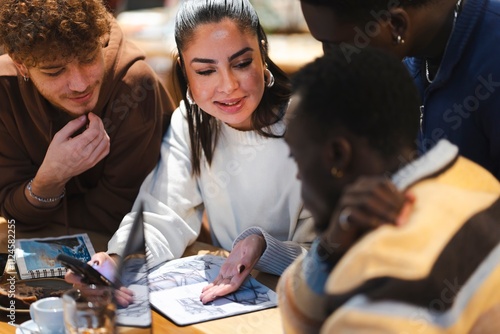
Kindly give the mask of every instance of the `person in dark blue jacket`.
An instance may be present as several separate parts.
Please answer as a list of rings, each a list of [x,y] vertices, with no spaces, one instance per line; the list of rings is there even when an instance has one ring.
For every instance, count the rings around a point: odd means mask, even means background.
[[[421,107],[421,129],[417,143],[420,153],[425,152],[444,137],[459,147],[460,154],[480,164],[500,180],[500,66],[498,58],[500,51],[500,0],[373,0],[369,1],[351,0],[301,0],[303,14],[313,36],[324,43],[324,51],[329,53],[329,45],[337,44],[347,59],[369,45],[387,50],[404,60],[419,89],[423,103]]]

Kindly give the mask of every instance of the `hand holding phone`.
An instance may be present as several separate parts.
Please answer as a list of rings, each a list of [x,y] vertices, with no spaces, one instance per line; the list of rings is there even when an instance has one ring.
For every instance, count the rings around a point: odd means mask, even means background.
[[[88,264],[65,254],[59,254],[56,258],[56,260],[62,263],[66,267],[71,270],[76,274],[80,276],[82,283],[89,284],[94,284],[100,286],[111,286],[116,288],[120,288]]]

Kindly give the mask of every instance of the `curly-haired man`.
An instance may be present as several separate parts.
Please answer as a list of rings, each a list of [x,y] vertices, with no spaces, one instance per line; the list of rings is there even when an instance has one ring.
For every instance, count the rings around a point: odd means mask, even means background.
[[[50,224],[67,227],[58,229],[62,234],[70,232],[73,227],[99,231],[109,236],[115,231],[124,215],[129,212],[142,182],[158,161],[162,135],[168,124],[173,107],[170,97],[151,68],[145,63],[143,52],[124,40],[123,33],[101,0],[4,0],[0,7],[0,42],[6,53],[0,57],[0,216],[16,221],[16,231],[34,229]]]

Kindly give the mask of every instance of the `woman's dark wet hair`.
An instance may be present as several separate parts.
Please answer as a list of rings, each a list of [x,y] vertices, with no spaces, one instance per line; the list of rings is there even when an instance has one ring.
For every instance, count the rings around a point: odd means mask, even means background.
[[[267,64],[268,68],[274,76],[275,82],[272,87],[266,87],[263,97],[252,116],[253,128],[265,137],[279,137],[283,134],[272,134],[268,127],[282,118],[289,100],[291,92],[291,86],[288,76],[268,57],[268,44],[267,37],[260,23],[256,12],[248,0],[188,0],[183,2],[177,14],[175,29],[175,38],[180,62],[176,62],[174,87],[176,87],[177,95],[186,101],[187,82],[185,77],[182,51],[189,46],[193,39],[195,31],[200,25],[220,22],[226,19],[232,20],[242,31],[253,34],[259,42],[262,61]],[[216,119],[202,110],[196,105],[192,106],[185,102],[187,113],[192,151],[192,157],[193,175],[198,175],[200,171],[200,160],[203,153],[209,164],[212,160],[218,135],[218,131]]]
[[[358,136],[366,138],[372,147],[387,158],[397,156],[403,148],[414,148],[419,129],[420,101],[418,91],[410,75],[400,60],[380,50],[365,48],[347,59],[337,46],[337,51],[317,59],[300,70],[293,77],[293,91],[301,96],[300,103],[292,116],[298,119],[305,119],[314,126],[309,131],[312,139],[319,143],[324,141],[335,129],[344,128]]]

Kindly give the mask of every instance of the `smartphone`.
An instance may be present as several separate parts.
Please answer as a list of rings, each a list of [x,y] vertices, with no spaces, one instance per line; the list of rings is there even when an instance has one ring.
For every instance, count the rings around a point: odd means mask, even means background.
[[[76,274],[82,277],[82,283],[89,284],[94,284],[100,286],[110,286],[118,288],[115,284],[100,273],[91,266],[86,263],[65,254],[59,254],[55,259],[60,262],[67,268],[72,270]]]

